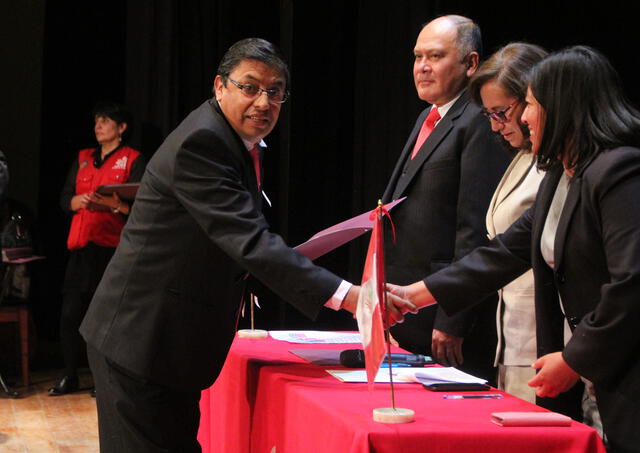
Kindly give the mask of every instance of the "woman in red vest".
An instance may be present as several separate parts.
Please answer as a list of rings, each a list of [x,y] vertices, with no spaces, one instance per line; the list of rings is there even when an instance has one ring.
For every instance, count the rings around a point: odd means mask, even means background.
[[[130,202],[120,199],[116,193],[108,196],[96,193],[96,189],[101,185],[137,182],[141,179],[145,166],[144,160],[139,152],[125,145],[123,139],[131,124],[130,116],[124,107],[114,103],[99,103],[93,111],[95,122],[94,133],[99,146],[81,150],[77,158],[71,165],[60,199],[62,209],[72,215],[71,224],[67,245],[70,252],[63,285],[63,301],[60,325],[61,344],[65,368],[63,378],[48,391],[52,397],[76,391],[79,386],[77,371],[78,362],[85,347],[84,342],[78,333],[78,329],[102,275],[118,244],[121,232],[131,208]]]

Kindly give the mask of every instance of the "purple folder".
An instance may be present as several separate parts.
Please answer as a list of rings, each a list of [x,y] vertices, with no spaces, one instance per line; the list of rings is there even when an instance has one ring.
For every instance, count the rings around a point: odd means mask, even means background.
[[[313,260],[369,231],[373,229],[373,220],[370,220],[371,211],[366,212],[321,231],[314,235],[310,239],[294,248],[299,252]],[[406,196],[383,206],[389,211],[395,206],[404,200]]]
[[[116,184],[102,185],[97,188],[96,192],[103,195],[110,195],[115,191],[121,199],[126,200],[133,200],[135,197],[140,184],[138,183],[125,183],[123,184]]]
[[[118,184],[100,185],[96,190],[97,193],[108,196],[116,192],[120,199],[127,201],[134,200],[140,183],[124,183],[122,184]],[[110,211],[110,208],[96,203],[90,202],[88,208],[89,210],[96,211]]]

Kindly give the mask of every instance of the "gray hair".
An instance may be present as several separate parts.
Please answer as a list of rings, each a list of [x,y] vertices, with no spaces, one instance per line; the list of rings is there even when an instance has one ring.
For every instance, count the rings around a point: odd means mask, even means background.
[[[457,28],[456,46],[460,55],[461,59],[465,59],[471,52],[477,52],[480,58],[482,55],[482,39],[480,27],[472,20],[466,17],[458,15],[448,15],[439,17],[436,19],[443,18],[448,20]]]

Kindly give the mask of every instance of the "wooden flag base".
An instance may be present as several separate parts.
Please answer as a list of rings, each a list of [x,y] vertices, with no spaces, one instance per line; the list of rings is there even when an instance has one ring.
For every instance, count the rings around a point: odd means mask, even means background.
[[[237,331],[237,335],[239,338],[260,339],[264,339],[268,337],[268,333],[266,330],[256,329],[242,329]]]
[[[373,410],[373,420],[377,422],[384,423],[408,423],[414,421],[415,414],[413,410],[409,409],[399,408],[377,408]]]

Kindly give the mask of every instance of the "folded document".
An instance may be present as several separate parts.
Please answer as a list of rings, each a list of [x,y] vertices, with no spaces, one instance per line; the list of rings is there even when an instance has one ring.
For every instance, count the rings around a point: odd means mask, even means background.
[[[571,426],[571,418],[561,414],[553,412],[493,412],[491,421],[501,426],[510,427],[539,426]]]
[[[421,383],[425,385],[442,384],[486,384],[487,381],[473,376],[451,367],[404,368],[400,367],[392,367],[392,377],[394,382],[406,382]],[[330,374],[336,378],[344,382],[367,382],[365,369],[349,369],[347,370],[325,370]],[[375,382],[387,383],[390,382],[389,368],[381,368],[376,375]]]
[[[474,376],[463,372],[453,367],[431,367],[420,369],[414,373],[416,381],[421,383],[426,386],[438,384],[487,384],[486,380]]]

